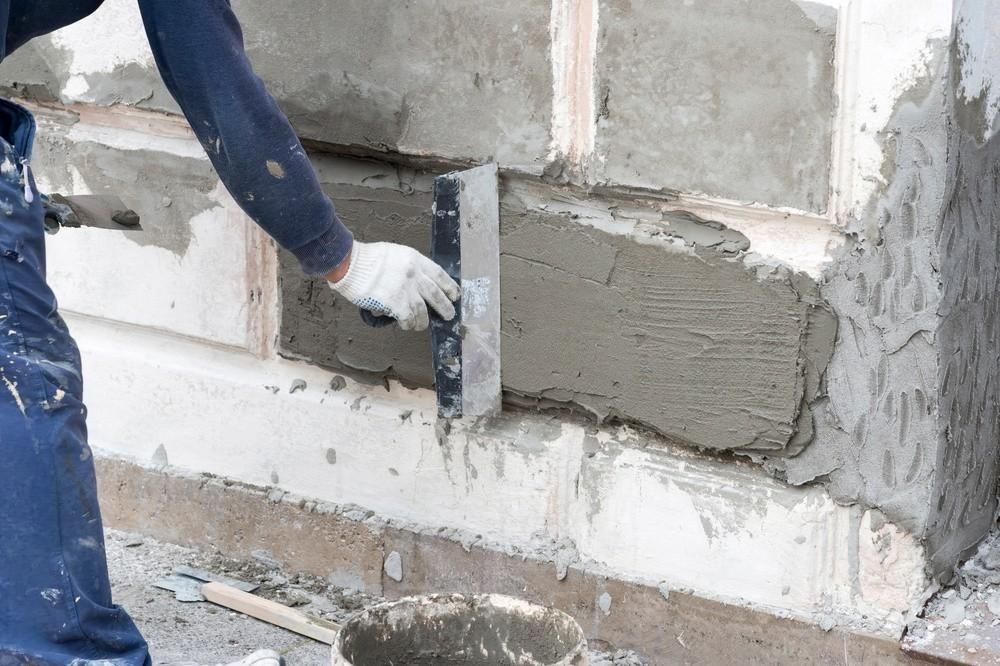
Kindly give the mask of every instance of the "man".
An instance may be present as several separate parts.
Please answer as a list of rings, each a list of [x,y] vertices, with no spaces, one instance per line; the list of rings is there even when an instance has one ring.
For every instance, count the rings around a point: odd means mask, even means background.
[[[79,352],[57,311],[56,300],[46,283],[42,204],[28,166],[35,124],[27,110],[0,99],[0,485],[0,666],[18,664],[143,666],[151,663],[145,642],[127,614],[112,604],[90,451],[87,444]],[[253,72],[243,50],[241,30],[227,0],[138,0],[157,66],[227,188],[247,214],[296,257],[307,274],[327,277],[333,289],[365,309],[395,317],[403,329],[422,329],[428,326],[428,305],[446,319],[452,319],[459,288],[436,264],[409,248],[391,244],[357,242],[338,219],[290,125]],[[103,0],[0,0],[0,58],[14,51],[29,40],[85,17],[98,8]],[[276,666],[281,660],[274,652],[262,652],[239,663]]]

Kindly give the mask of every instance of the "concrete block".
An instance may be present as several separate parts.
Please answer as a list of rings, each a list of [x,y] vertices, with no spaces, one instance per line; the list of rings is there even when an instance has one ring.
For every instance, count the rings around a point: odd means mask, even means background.
[[[598,102],[596,176],[599,181],[656,189],[671,189],[821,212],[828,205],[832,118],[834,110],[834,42],[837,11],[818,3],[789,0],[723,0],[644,2],[629,0],[602,0],[600,4],[596,91]]]
[[[550,142],[552,76],[549,61],[549,1],[537,0],[495,3],[467,0],[435,0],[412,3],[385,1],[331,4],[323,0],[304,0],[280,4],[238,0],[233,6],[244,23],[248,53],[302,137],[316,141],[460,160],[485,160],[490,156],[504,165],[540,171]]]

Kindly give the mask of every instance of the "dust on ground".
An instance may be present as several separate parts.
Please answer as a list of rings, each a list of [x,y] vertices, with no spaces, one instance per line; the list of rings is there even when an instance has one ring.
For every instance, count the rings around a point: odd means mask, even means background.
[[[286,571],[267,551],[253,551],[254,558],[236,561],[210,549],[199,550],[164,543],[137,534],[108,530],[106,536],[109,567],[116,603],[126,608],[149,642],[154,663],[165,666],[181,666],[226,664],[259,649],[274,649],[283,654],[290,666],[327,666],[330,662],[330,647],[206,602],[184,603],[175,600],[174,593],[151,586],[155,581],[171,573],[175,567],[184,565],[259,584],[256,594],[319,617],[342,624],[360,611],[383,600],[378,597],[335,586],[323,578]],[[648,663],[633,652],[621,650],[612,652],[591,651],[590,666],[644,666]]]
[[[979,664],[1000,664],[1000,533],[995,532],[979,546],[976,555],[959,567],[954,581],[930,599],[916,620],[910,624],[904,642],[905,649],[960,663]]]

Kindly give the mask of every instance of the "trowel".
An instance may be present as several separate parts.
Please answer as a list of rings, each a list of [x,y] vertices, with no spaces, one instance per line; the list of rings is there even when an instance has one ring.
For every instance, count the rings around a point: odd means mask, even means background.
[[[125,231],[142,231],[139,215],[128,207],[115,195],[78,195],[66,196],[58,194],[42,196],[46,232],[53,234],[63,228],[74,228],[87,227]]]
[[[213,582],[224,584],[244,592],[251,593],[258,589],[259,585],[212,573],[208,571],[185,566],[177,566],[172,574],[153,583],[156,587],[174,592],[177,600],[183,602],[201,602],[206,600],[201,591],[203,584]]]
[[[496,163],[472,169],[445,174],[435,179],[433,213],[431,258],[461,285],[462,295],[456,306],[457,316],[451,321],[445,321],[431,312],[431,337],[439,417],[448,419],[497,415],[501,409],[500,344],[500,253],[498,171]],[[394,322],[393,318],[376,316],[362,309],[362,318],[371,326],[385,326]]]
[[[156,587],[174,592],[177,600],[183,602],[210,602],[327,644],[332,644],[340,628],[337,624],[299,611],[252,594],[259,586],[255,584],[189,567],[175,567],[173,574],[153,583]]]

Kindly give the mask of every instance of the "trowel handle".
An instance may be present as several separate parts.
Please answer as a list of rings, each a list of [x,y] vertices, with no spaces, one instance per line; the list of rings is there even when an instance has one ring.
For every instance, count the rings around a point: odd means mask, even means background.
[[[384,315],[376,315],[370,311],[359,307],[359,311],[362,319],[368,326],[375,328],[381,328],[386,327],[396,322],[396,319],[392,317]]]

